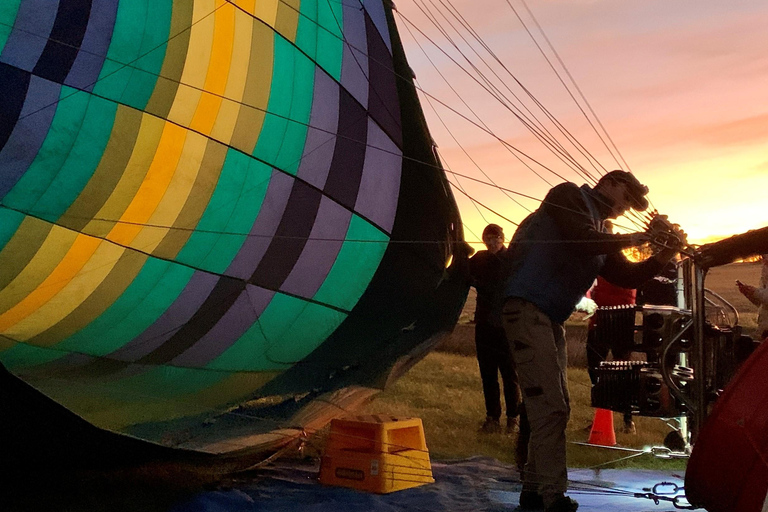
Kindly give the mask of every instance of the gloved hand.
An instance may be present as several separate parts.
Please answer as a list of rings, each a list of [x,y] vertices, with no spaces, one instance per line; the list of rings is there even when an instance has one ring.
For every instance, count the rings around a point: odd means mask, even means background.
[[[676,253],[679,252],[687,247],[687,235],[681,228],[679,224],[674,224],[669,221],[667,215],[657,215],[652,218],[646,233],[652,243],[663,247]]]

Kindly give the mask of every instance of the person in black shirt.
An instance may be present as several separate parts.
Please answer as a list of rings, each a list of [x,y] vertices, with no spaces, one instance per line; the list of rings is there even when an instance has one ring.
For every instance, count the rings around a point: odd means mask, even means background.
[[[469,261],[472,283],[477,292],[475,319],[475,335],[476,349],[486,408],[486,419],[479,431],[485,433],[496,433],[502,431],[500,420],[502,412],[500,390],[498,379],[500,373],[502,382],[506,407],[507,423],[506,427],[508,434],[518,429],[519,420],[519,407],[521,399],[517,376],[510,348],[501,321],[499,308],[503,284],[503,259],[506,253],[503,229],[495,224],[489,224],[483,231],[482,237],[487,249],[478,252]]]

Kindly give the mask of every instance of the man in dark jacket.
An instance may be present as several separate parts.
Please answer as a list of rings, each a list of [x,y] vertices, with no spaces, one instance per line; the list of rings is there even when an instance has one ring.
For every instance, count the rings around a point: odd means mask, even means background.
[[[475,334],[476,350],[483,390],[486,410],[486,418],[479,432],[484,433],[497,433],[502,431],[500,420],[502,411],[500,390],[498,379],[501,374],[507,418],[506,429],[508,434],[517,429],[519,411],[520,393],[510,347],[502,326],[497,303],[501,298],[504,283],[503,268],[503,259],[506,252],[503,229],[495,224],[489,224],[482,233],[482,238],[487,250],[478,251],[469,261],[470,274],[477,293],[475,317]]]
[[[573,512],[579,505],[564,494],[567,489],[566,444],[565,432],[570,412],[566,373],[567,365],[563,324],[599,274],[621,288],[633,288],[657,274],[678,250],[667,247],[645,262],[631,263],[621,252],[624,248],[640,245],[649,239],[645,233],[606,234],[603,223],[606,219],[618,217],[632,208],[641,211],[647,209],[647,188],[628,172],[612,171],[601,178],[594,188],[564,182],[550,190],[539,209],[527,217],[519,226],[510,244],[508,257],[509,265],[505,287],[502,318],[507,337],[512,347],[531,432],[528,461],[524,473],[520,504],[522,509],[544,509],[548,512]]]

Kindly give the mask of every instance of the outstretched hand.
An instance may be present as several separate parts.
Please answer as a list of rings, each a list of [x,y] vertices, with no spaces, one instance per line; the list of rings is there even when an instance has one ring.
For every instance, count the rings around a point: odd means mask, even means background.
[[[744,284],[737,280],[736,283],[738,289],[748,300],[754,304],[759,305],[759,301],[758,303],[755,291],[756,292],[757,288],[753,286]]]

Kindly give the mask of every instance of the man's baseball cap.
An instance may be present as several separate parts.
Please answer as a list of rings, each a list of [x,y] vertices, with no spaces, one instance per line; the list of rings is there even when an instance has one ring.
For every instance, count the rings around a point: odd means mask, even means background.
[[[634,175],[629,172],[618,170],[613,170],[602,176],[598,183],[609,181],[625,184],[631,200],[631,207],[638,211],[643,211],[647,209],[649,205],[647,198],[645,197],[649,191],[648,187],[640,183],[638,179]]]

